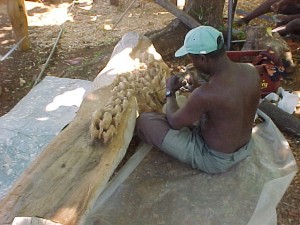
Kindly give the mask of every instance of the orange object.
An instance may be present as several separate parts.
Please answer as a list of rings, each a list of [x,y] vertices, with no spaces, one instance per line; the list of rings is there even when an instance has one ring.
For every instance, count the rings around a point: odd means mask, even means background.
[[[248,51],[227,51],[227,54],[230,59],[235,62],[240,62],[251,63],[256,66],[257,70],[258,70],[261,77],[261,87],[262,97],[263,97],[272,92],[276,92],[280,85],[282,80],[282,76],[284,73],[284,68],[281,62],[275,54],[275,53],[269,50],[250,50]]]

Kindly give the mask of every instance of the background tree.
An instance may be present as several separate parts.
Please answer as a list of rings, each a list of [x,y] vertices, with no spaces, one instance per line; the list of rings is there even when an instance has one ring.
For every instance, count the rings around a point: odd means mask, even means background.
[[[179,17],[174,19],[171,23],[161,30],[149,32],[144,35],[148,36],[151,39],[154,45],[157,50],[163,57],[167,57],[172,54],[182,45],[185,34],[192,28],[182,22],[179,18],[184,17],[183,13],[175,16]],[[225,0],[187,0],[183,11],[193,18],[197,21],[202,25],[210,25],[222,31],[225,31],[225,28],[223,24],[223,12],[224,8]],[[160,0],[153,1],[160,5],[164,4],[168,1]],[[173,10],[177,9],[167,9],[173,14],[175,14]]]

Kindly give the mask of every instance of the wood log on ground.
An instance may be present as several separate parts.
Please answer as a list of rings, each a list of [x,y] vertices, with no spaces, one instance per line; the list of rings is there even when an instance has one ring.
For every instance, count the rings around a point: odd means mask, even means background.
[[[161,111],[164,100],[165,86],[165,77],[170,75],[169,69],[151,44],[149,40],[136,34],[124,36],[119,44],[115,48],[112,57],[107,65],[95,80],[97,89],[86,95],[75,118],[43,151],[40,155],[19,178],[9,192],[0,203],[0,225],[6,225],[11,224],[15,217],[25,217],[29,220],[35,217],[46,219],[43,224],[47,224],[47,220],[64,225],[84,225],[88,214],[116,168],[125,154],[133,134],[137,112],[154,111]],[[121,66],[125,66],[123,72]]]
[[[29,49],[30,45],[29,37],[28,32],[28,27],[27,14],[24,2],[24,0],[7,0],[7,11],[13,28],[16,39],[16,42],[20,41],[24,36],[25,38],[22,42],[19,47],[20,50],[25,50]]]
[[[292,56],[291,51],[285,40],[277,33],[272,33],[272,34],[268,31],[267,27],[261,26],[248,26],[246,30],[246,41],[242,49],[243,50],[263,50],[268,48],[269,47],[278,55],[280,59],[286,61],[291,68],[295,67]]]
[[[275,124],[280,130],[291,134],[297,137],[300,137],[300,119],[284,111],[271,103],[267,100],[263,100],[263,102],[259,105],[259,109],[261,110],[271,118]]]

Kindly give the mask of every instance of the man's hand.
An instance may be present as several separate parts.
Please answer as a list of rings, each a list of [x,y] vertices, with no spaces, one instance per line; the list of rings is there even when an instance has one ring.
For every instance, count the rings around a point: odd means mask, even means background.
[[[180,77],[175,75],[173,75],[167,79],[166,82],[166,89],[169,90],[174,93],[182,87],[186,83],[183,78]]]

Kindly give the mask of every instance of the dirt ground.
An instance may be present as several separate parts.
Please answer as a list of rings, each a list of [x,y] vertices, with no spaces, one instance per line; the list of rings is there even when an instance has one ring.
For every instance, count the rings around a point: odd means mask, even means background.
[[[45,1],[41,3],[35,2],[26,2],[26,7],[28,14],[29,30],[31,45],[31,49],[24,52],[16,51],[8,58],[0,63],[0,116],[9,112],[20,99],[27,94],[39,76],[51,76],[83,79],[92,81],[105,66],[108,61],[113,48],[122,35],[129,31],[134,31],[143,34],[148,31],[160,29],[168,24],[174,17],[165,10],[151,2],[143,3],[137,0],[132,9],[128,11],[121,22],[112,30],[114,26],[130,2],[117,7],[109,5],[108,1],[103,0],[100,7],[92,8],[92,0],[79,0],[72,8],[70,0],[56,0],[54,5]],[[300,225],[300,176],[299,171],[277,208],[279,225]],[[14,37],[4,4],[0,4],[0,55],[4,55],[15,43]],[[299,139],[284,133],[290,145],[299,166],[300,166],[300,143]],[[296,80],[300,80],[299,66],[292,78],[286,79],[285,86],[299,92],[300,86]],[[54,54],[44,73],[41,72],[49,54],[62,27],[63,27],[63,34],[59,41]],[[294,60],[300,64],[300,42],[292,39],[287,39],[292,49]],[[263,0],[255,1],[238,1],[238,9],[244,11],[250,11]],[[268,24],[270,20],[256,19],[251,23]],[[175,60],[168,60],[167,64],[171,67],[176,66]]]

